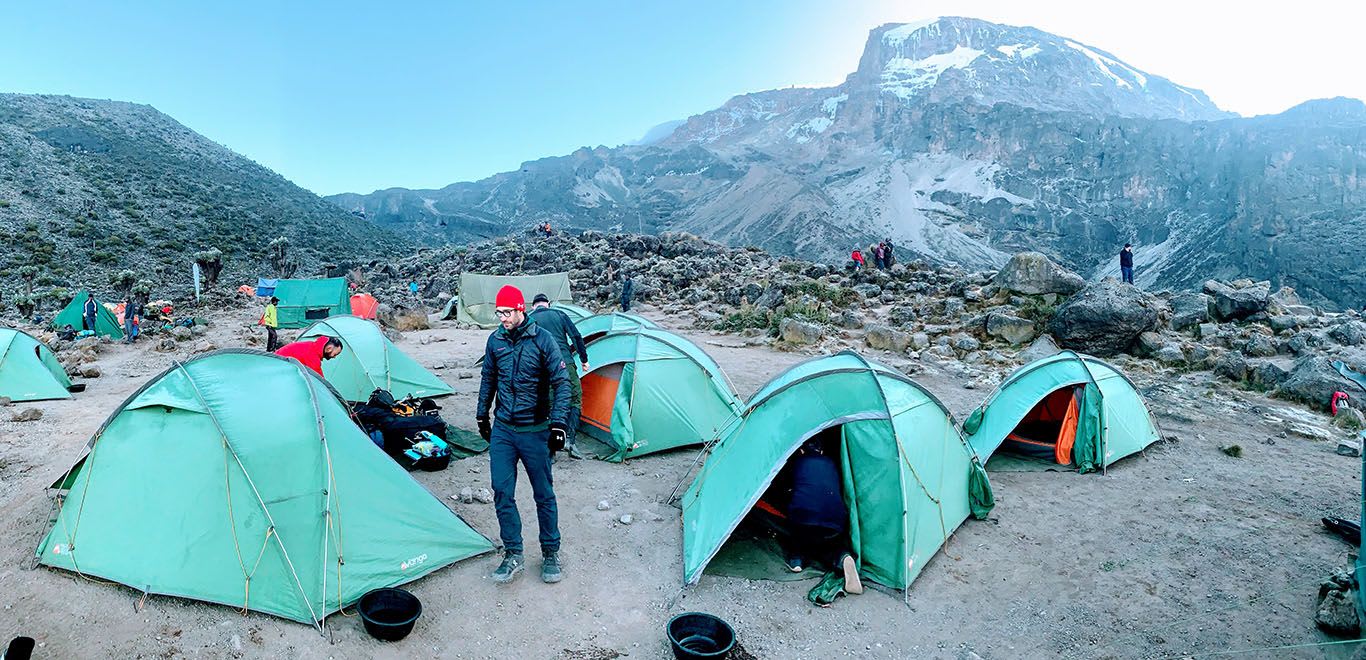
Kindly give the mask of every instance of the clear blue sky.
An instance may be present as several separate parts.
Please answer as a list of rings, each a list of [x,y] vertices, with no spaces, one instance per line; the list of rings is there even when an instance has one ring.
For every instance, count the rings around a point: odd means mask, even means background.
[[[0,0],[0,91],[65,94],[148,103],[190,127],[320,194],[369,191],[390,186],[436,187],[516,168],[521,162],[589,146],[629,143],[659,123],[712,109],[734,94],[791,85],[833,85],[854,69],[869,28],[947,13],[1036,26],[1097,45],[1144,69],[1208,91],[1217,104],[1243,113],[1278,111],[1308,97],[1355,93],[1363,81],[1350,54],[1359,20],[1325,20],[1333,5],[1301,0],[1294,16],[1200,7],[1184,1],[1150,0],[1142,14],[1117,16],[1102,3],[1061,0],[1021,3],[1014,0],[692,0],[685,2],[634,0],[375,2],[141,1],[87,2]],[[1277,62],[1289,67],[1280,81]]]

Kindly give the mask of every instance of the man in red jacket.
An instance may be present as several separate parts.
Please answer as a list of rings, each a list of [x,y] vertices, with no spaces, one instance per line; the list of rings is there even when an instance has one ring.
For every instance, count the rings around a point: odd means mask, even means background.
[[[319,376],[323,376],[322,367],[322,360],[336,358],[343,351],[343,345],[340,339],[332,337],[321,336],[316,338],[290,343],[277,350],[275,354],[283,357],[295,359],[306,367],[316,372]]]

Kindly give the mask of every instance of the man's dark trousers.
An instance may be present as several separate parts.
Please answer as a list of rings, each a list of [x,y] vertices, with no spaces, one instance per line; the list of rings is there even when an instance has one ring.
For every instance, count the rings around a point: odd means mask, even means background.
[[[1121,266],[1122,281],[1125,283],[1133,284],[1133,268]]]
[[[501,538],[506,552],[523,553],[521,518],[515,502],[515,490],[517,479],[517,461],[521,461],[532,487],[537,510],[539,537],[542,553],[557,552],[560,546],[557,509],[551,470],[551,458],[548,446],[549,430],[519,432],[495,419],[492,427],[489,451],[492,488],[494,492],[496,514],[499,522]]]

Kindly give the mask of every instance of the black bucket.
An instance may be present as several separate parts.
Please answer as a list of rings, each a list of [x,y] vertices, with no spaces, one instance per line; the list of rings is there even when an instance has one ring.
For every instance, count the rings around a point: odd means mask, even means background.
[[[687,612],[673,617],[668,623],[666,629],[675,658],[679,660],[696,660],[726,658],[733,648],[736,640],[733,628],[723,620],[710,614],[695,612]]]
[[[395,588],[383,588],[369,591],[360,599],[358,608],[366,631],[375,638],[386,641],[398,641],[407,636],[412,630],[422,610],[419,600],[412,594],[404,590]]]
[[[29,660],[35,645],[35,641],[32,637],[21,636],[13,639],[9,644],[2,657],[6,660]]]

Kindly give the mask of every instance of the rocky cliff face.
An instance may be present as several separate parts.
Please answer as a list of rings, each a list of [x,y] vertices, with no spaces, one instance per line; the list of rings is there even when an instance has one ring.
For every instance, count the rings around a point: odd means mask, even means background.
[[[273,238],[288,237],[303,273],[313,274],[326,261],[395,252],[407,243],[298,187],[273,172],[197,134],[147,105],[64,97],[0,94],[0,230],[7,236],[7,249],[0,250],[0,293],[20,289],[15,272],[18,266],[37,265],[36,287],[38,294],[49,288],[107,287],[109,273],[127,269],[158,284],[158,296],[190,290],[190,268],[196,251],[216,247],[224,253],[225,280],[265,275],[265,248]]]
[[[1296,287],[1308,299],[1357,306],[1366,294],[1366,274],[1341,246],[1365,238],[1366,199],[1358,173],[1366,167],[1366,113],[1359,102],[1345,99],[1309,103],[1277,116],[1232,119],[1199,92],[1136,69],[1102,50],[1040,31],[949,17],[914,25],[884,26],[873,31],[857,71],[836,88],[776,90],[738,96],[716,110],[691,118],[654,145],[589,149],[525,164],[519,171],[432,191],[393,190],[331,198],[345,208],[360,208],[381,226],[415,229],[436,243],[491,236],[546,221],[561,228],[646,232],[685,231],[729,243],[833,261],[845,258],[852,247],[887,237],[915,255],[976,269],[1000,267],[1012,252],[1037,249],[1091,279],[1118,271],[1113,259],[1122,243],[1134,242],[1139,284],[1150,287],[1189,288],[1210,277],[1250,276]]]

